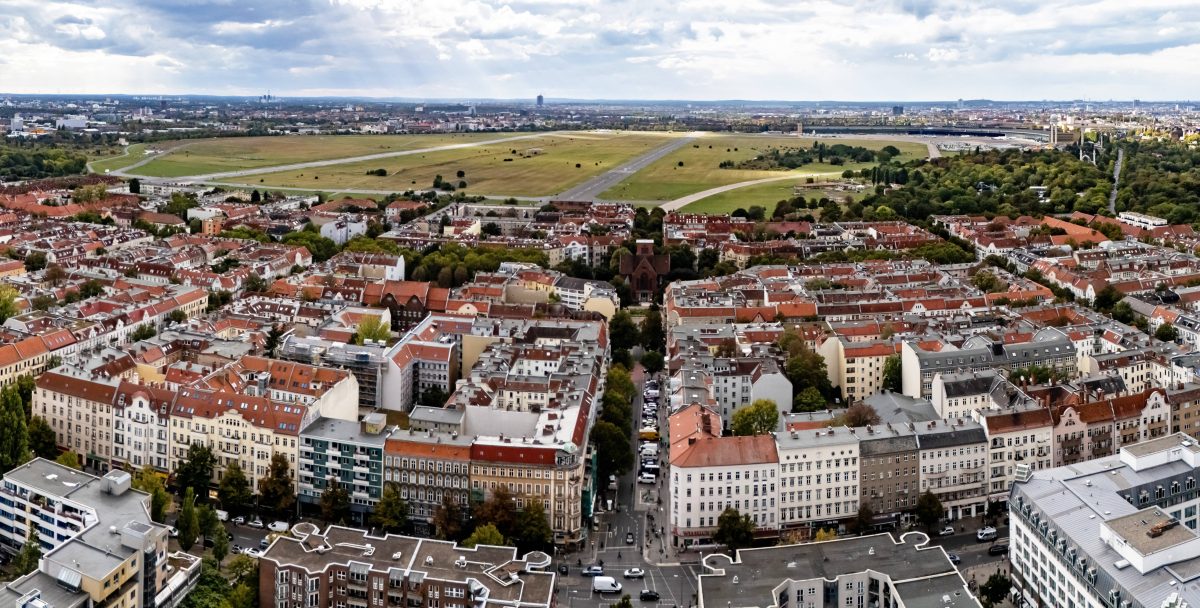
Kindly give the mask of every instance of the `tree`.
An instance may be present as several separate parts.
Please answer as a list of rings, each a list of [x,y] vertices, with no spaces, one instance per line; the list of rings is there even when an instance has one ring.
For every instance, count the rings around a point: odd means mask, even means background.
[[[188,318],[186,313],[182,309],[177,309],[172,311],[168,314],[167,319],[173,323],[180,324],[186,322]]]
[[[170,501],[170,496],[167,492],[161,476],[153,469],[148,464],[133,477],[131,485],[136,489],[150,494],[151,498],[150,516],[153,521],[164,524],[166,508]]]
[[[264,350],[267,355],[273,357],[282,337],[284,332],[281,325],[275,324],[271,328],[267,335]]]
[[[1104,312],[1111,311],[1114,306],[1124,298],[1124,294],[1112,285],[1107,285],[1098,293],[1092,303],[1093,308],[1099,311]]]
[[[271,510],[276,513],[283,513],[291,510],[295,503],[295,496],[290,468],[287,457],[283,453],[273,452],[271,462],[267,476],[259,481],[260,506]]]
[[[1114,306],[1111,313],[1114,320],[1116,320],[1122,323],[1129,324],[1133,322],[1135,315],[1134,311],[1129,303],[1124,301],[1120,301]]]
[[[597,467],[597,478],[601,480],[607,480],[610,475],[620,475],[629,470],[633,465],[634,458],[629,435],[610,422],[601,420],[595,423],[590,434],[590,440],[596,451],[594,462]]]
[[[648,374],[655,374],[663,369],[665,363],[663,354],[656,350],[648,350],[643,356],[640,361],[643,367]]]
[[[391,338],[392,334],[389,325],[383,321],[382,316],[376,316],[372,315],[363,317],[356,326],[356,344],[363,344],[365,340],[370,340],[385,343]]]
[[[507,537],[511,537],[515,524],[517,512],[514,501],[507,486],[503,485],[498,485],[487,500],[477,505],[473,513],[475,521],[490,522],[494,524],[501,533]]]
[[[213,507],[209,505],[198,505],[195,510],[197,515],[199,534],[205,538],[212,539],[225,531]]]
[[[25,409],[16,386],[10,385],[0,391],[0,429],[4,430],[0,434],[0,474],[6,473],[29,460],[30,456]]]
[[[437,538],[444,540],[457,540],[462,533],[463,523],[463,511],[459,504],[448,493],[444,493],[442,502],[434,511],[431,521]]]
[[[252,191],[250,198],[250,203],[257,203],[261,202],[262,198],[260,192],[256,189]]]
[[[487,523],[477,526],[470,536],[461,544],[466,547],[474,547],[477,545],[491,545],[502,546],[506,543],[504,537],[495,525],[490,523]]]
[[[797,340],[789,343],[789,348],[796,351],[786,362],[784,372],[794,388],[801,391],[801,387],[816,387],[826,398],[831,395],[832,389],[827,372],[826,362],[822,356],[808,348],[801,339],[797,338]]]
[[[552,531],[543,505],[541,501],[534,499],[529,501],[517,515],[512,540],[522,554],[531,551],[548,551],[552,543]]]
[[[889,355],[885,361],[883,371],[883,388],[889,391],[898,393],[902,391],[902,370],[900,357],[897,355]]]
[[[15,579],[37,570],[42,553],[42,549],[39,537],[34,526],[30,526],[26,541],[12,561],[11,570]]]
[[[237,460],[233,460],[226,468],[218,486],[218,498],[223,509],[236,516],[246,514],[253,501],[253,493],[249,482],[243,470]]]
[[[212,549],[212,555],[218,564],[218,570],[220,567],[220,563],[228,554],[230,549],[228,534],[225,534],[224,527],[218,524],[218,529],[212,537],[213,544]]]
[[[137,342],[151,338],[155,336],[157,332],[153,325],[149,323],[138,326],[130,335],[130,341]]]
[[[184,493],[179,515],[175,525],[178,532],[178,541],[181,549],[188,552],[195,543],[199,534],[199,521],[195,504],[195,493],[192,487],[188,487]]]
[[[731,428],[734,435],[745,436],[765,434],[777,430],[779,423],[779,412],[776,404],[773,400],[765,399],[759,399],[735,411],[732,417]]]
[[[16,300],[20,295],[18,291],[9,285],[0,285],[0,323],[2,323],[19,312],[16,305]]]
[[[1164,342],[1174,342],[1178,337],[1178,331],[1170,322],[1164,322],[1155,330],[1155,338]]]
[[[944,516],[945,511],[939,499],[930,491],[928,490],[919,497],[914,512],[919,522],[928,530],[930,530],[941,521]]]
[[[193,443],[189,448],[186,458],[177,465],[175,476],[178,488],[182,490],[191,489],[202,503],[206,499],[216,463],[216,459],[209,447],[200,443]]]
[[[621,599],[617,602],[610,605],[610,608],[633,608],[630,594],[624,594]]]
[[[371,517],[372,524],[380,528],[387,533],[401,533],[407,525],[408,517],[408,505],[401,497],[399,490],[395,483],[385,483],[383,489],[381,497],[377,504]]]
[[[320,499],[321,518],[330,523],[345,523],[350,515],[350,504],[351,500],[349,491],[332,476],[327,479],[327,486]]]
[[[230,608],[256,608],[258,601],[258,591],[257,584],[252,586],[246,582],[240,582],[229,591],[228,603]]]
[[[141,181],[137,178],[133,178],[129,181],[128,186],[129,192],[132,194],[140,194],[141,188]]]
[[[250,581],[257,584],[258,578],[258,563],[256,559],[247,555],[235,555],[227,565],[227,573],[232,577],[234,581]]]
[[[984,605],[990,607],[1001,603],[1009,595],[1012,585],[1012,581],[1008,576],[1000,572],[996,572],[991,575],[979,589],[979,595]]]
[[[661,314],[658,310],[651,309],[643,319],[640,327],[641,343],[646,350],[665,352],[665,334]]]
[[[46,269],[44,275],[44,280],[55,287],[59,286],[67,277],[68,275],[61,265],[57,264],[51,264]]]
[[[798,393],[794,399],[792,411],[797,412],[807,412],[827,409],[828,405],[828,401],[816,387],[808,386]]]
[[[338,245],[333,240],[321,236],[317,233],[303,230],[286,234],[281,241],[288,245],[305,247],[311,254],[315,262],[324,262],[338,253]]]
[[[54,431],[44,419],[38,416],[33,416],[29,421],[28,429],[29,447],[35,457],[54,459],[58,457],[57,439]]]
[[[28,254],[24,260],[24,264],[27,271],[32,272],[38,271],[44,269],[47,264],[47,257],[45,253],[39,251],[35,251]]]
[[[627,311],[622,310],[617,312],[609,322],[609,331],[614,349],[629,349],[638,344],[640,337],[638,327],[633,323],[632,318]]]
[[[853,404],[845,410],[841,417],[841,421],[845,426],[856,427],[871,425],[876,425],[880,423],[880,417],[873,406],[861,401]]]
[[[79,454],[73,451],[68,450],[60,454],[55,460],[56,463],[66,467],[78,470],[82,470],[82,465],[80,461]]]
[[[860,506],[854,519],[850,521],[848,527],[851,532],[860,535],[870,531],[873,525],[874,513],[869,504],[863,503]]]
[[[717,357],[731,358],[739,355],[738,348],[736,340],[732,338],[725,338],[718,346],[715,353]]]
[[[836,539],[837,535],[836,531],[831,529],[819,528],[814,537],[814,542],[822,542]]]
[[[728,506],[718,518],[717,529],[713,536],[714,542],[727,546],[732,553],[738,549],[751,546],[753,542],[753,536],[755,528],[754,520],[748,515],[742,515],[738,510]]]

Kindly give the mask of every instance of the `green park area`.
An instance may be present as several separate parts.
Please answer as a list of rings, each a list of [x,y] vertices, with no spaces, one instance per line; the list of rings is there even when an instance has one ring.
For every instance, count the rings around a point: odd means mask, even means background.
[[[362,189],[396,191],[431,187],[438,176],[458,190],[471,194],[495,196],[546,196],[558,193],[667,143],[666,135],[653,133],[563,133],[540,135],[532,138],[444,151],[432,152],[259,175],[227,180],[260,188],[281,187],[318,188],[325,190],[344,189]]]
[[[895,146],[902,153],[895,159],[898,163],[927,155],[926,145],[911,142],[840,138],[824,138],[820,140],[774,135],[769,136],[712,134],[704,136],[658,160],[601,194],[601,198],[640,201],[655,200],[668,201],[716,187],[795,173],[799,181],[814,174],[839,174],[848,169],[857,170],[877,164],[873,162],[858,163],[843,160],[842,164],[832,164],[829,158],[787,170],[770,169],[722,168],[721,163],[745,163],[774,149],[811,148],[818,141],[828,145],[841,144],[879,150],[888,145]],[[777,183],[749,186],[760,197],[771,191],[790,191],[791,181],[783,180]],[[739,189],[717,195],[728,201],[737,196]],[[746,205],[737,203],[730,206],[729,210]],[[779,198],[768,198],[772,202]]]
[[[127,150],[120,148],[112,148],[112,154],[107,154],[100,156],[89,156],[91,172],[103,174],[108,171],[121,169],[136,163],[144,159],[145,144],[132,144]]]
[[[514,133],[458,133],[430,135],[378,135],[284,136],[220,138],[155,143],[153,147],[160,150],[171,150],[136,170],[136,174],[154,177],[180,177],[313,161],[346,158],[375,154],[510,138],[519,135]]]

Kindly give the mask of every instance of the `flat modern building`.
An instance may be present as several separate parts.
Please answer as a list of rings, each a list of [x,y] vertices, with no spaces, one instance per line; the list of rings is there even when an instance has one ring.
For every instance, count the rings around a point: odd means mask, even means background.
[[[555,603],[555,574],[549,570],[551,557],[538,551],[518,557],[515,547],[479,545],[470,549],[451,542],[395,535],[373,536],[366,531],[334,526],[321,532],[313,526],[297,538],[283,535],[275,540],[260,560],[259,606],[263,608],[548,608]]]
[[[1182,432],[1126,446],[1111,456],[1038,472],[1023,464],[1010,493],[1010,541],[1014,592],[1031,606],[1173,607],[1200,606],[1200,589],[1194,584],[1200,572],[1200,536],[1197,532],[1200,493],[1196,481],[1200,458],[1200,443]]]
[[[736,608],[752,606],[763,608],[839,608],[847,606],[905,608],[977,608],[981,604],[968,590],[965,582],[941,546],[931,545],[923,533],[906,533],[897,540],[889,533],[814,543],[740,550],[733,556],[722,554],[709,555],[702,561],[706,571],[699,576],[698,607],[703,608]]]
[[[379,413],[366,415],[361,422],[324,418],[316,419],[300,432],[298,474],[298,498],[303,505],[314,506],[319,505],[321,495],[335,483],[349,492],[351,498],[350,505],[352,516],[363,523],[382,495],[383,481],[384,444],[389,434],[384,415]]]
[[[200,559],[183,553],[167,554],[168,528],[149,519],[149,494],[131,489],[131,475],[119,470],[97,477],[39,458],[6,473],[0,488],[0,541],[5,551],[16,552],[26,541],[32,524],[43,554],[38,570],[0,589],[0,599],[9,599],[21,607],[36,598],[55,608],[70,606],[101,606],[105,608],[174,608],[194,586],[199,575]]]

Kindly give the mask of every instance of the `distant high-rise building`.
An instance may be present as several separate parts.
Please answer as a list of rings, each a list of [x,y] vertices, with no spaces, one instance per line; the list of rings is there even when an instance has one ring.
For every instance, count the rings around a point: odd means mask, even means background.
[[[957,108],[962,110],[964,106],[964,102],[962,98],[959,98],[957,102]]]
[[[1139,108],[1141,104],[1140,99],[1134,99],[1133,102],[1133,107],[1135,108]]]
[[[542,94],[538,94],[536,98],[536,106],[539,108],[543,107],[544,103],[544,98]]]
[[[904,111],[904,106],[897,105],[892,107],[892,112],[893,116],[899,116],[903,115]]]

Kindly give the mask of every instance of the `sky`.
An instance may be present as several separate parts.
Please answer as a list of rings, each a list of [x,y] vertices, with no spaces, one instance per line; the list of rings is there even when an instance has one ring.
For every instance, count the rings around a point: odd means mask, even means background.
[[[531,98],[540,93],[553,99],[943,100],[984,98],[1002,100],[1081,99],[1185,100],[1200,97],[1200,0],[672,0],[88,0],[0,0],[0,93],[186,94],[399,97],[429,99]]]

